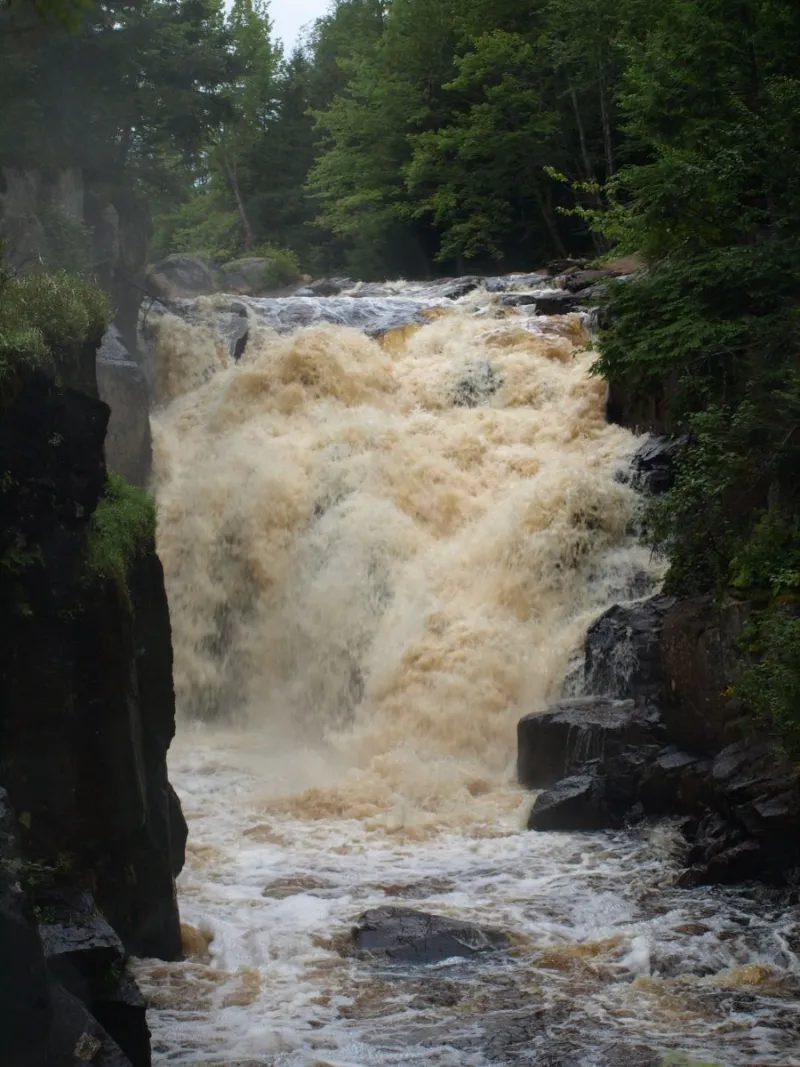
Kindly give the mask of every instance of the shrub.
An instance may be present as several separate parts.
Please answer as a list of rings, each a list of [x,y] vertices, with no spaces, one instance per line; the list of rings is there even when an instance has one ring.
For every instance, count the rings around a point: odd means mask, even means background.
[[[268,261],[261,280],[266,288],[278,288],[294,281],[300,273],[300,267],[298,259],[295,253],[289,249],[267,244],[260,245],[251,255],[262,257]]]
[[[92,235],[83,223],[53,204],[40,207],[37,211],[37,216],[42,226],[46,239],[45,265],[49,271],[68,271],[85,275],[90,274],[94,265],[93,258]]]
[[[104,495],[92,516],[89,529],[86,569],[89,580],[114,579],[121,588],[126,588],[126,578],[130,563],[137,553],[151,543],[155,536],[156,515],[155,502],[147,492],[130,484],[118,474],[109,472]]]
[[[54,366],[57,353],[71,352],[92,338],[100,340],[110,318],[110,309],[105,295],[85,278],[64,272],[16,277],[7,272],[0,272],[0,397],[7,396],[30,368]]]
[[[747,708],[777,732],[789,754],[795,757],[800,756],[800,617],[797,604],[789,599],[774,605],[757,616],[751,628],[749,652],[756,659],[743,669],[741,684],[736,687],[736,694]]]

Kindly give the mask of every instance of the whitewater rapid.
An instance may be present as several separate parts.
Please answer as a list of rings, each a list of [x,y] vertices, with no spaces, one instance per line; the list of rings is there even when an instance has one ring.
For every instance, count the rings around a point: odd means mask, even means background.
[[[512,279],[453,300],[425,286],[373,287],[332,300],[241,301],[249,332],[238,364],[218,326],[231,303],[222,297],[196,301],[186,316],[161,315],[153,325],[152,375],[160,406],[153,418],[160,546],[170,599],[181,727],[170,766],[190,824],[189,860],[178,884],[191,959],[179,965],[140,963],[137,970],[149,999],[157,1063],[310,1067],[429,1062],[445,1064],[657,1064],[675,1048],[725,1064],[795,1064],[797,1037],[797,928],[782,910],[765,915],[765,896],[673,889],[681,857],[670,830],[596,836],[529,834],[522,829],[531,799],[514,784],[515,722],[559,694],[589,622],[613,602],[645,596],[658,587],[662,568],[636,540],[639,500],[620,474],[638,442],[625,430],[605,424],[604,384],[590,373],[593,357],[582,316],[547,319],[500,304],[498,290],[528,288],[536,281]],[[513,952],[500,958],[400,973],[344,958],[338,949],[355,917],[369,906],[397,902],[500,926],[512,934]]]

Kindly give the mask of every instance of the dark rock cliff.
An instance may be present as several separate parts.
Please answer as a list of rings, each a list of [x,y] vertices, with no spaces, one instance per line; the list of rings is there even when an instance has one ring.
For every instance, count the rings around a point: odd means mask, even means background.
[[[546,791],[537,798],[528,821],[532,830],[613,828],[643,817],[681,816],[688,847],[685,884],[760,879],[780,884],[800,883],[800,768],[782,756],[774,739],[740,707],[735,695],[743,657],[742,644],[751,608],[734,597],[720,603],[709,596],[681,600],[661,595],[637,604],[613,606],[590,626],[584,647],[583,698],[560,702],[541,715],[527,715],[518,726],[518,776],[522,785]],[[651,440],[644,447],[645,473],[657,473],[656,484],[662,488],[669,482],[668,471],[659,464],[674,453],[674,443],[664,439],[657,450]]]
[[[11,1067],[79,1064],[78,1046],[104,1050],[97,1062],[148,1067],[149,1050],[143,1002],[123,969],[128,954],[175,959],[180,955],[180,933],[174,880],[182,865],[186,830],[179,803],[167,780],[166,757],[175,726],[170,623],[162,572],[150,531],[128,547],[122,572],[93,571],[89,563],[93,518],[107,483],[103,447],[110,409],[96,395],[94,338],[70,358],[57,359],[56,371],[27,370],[0,403],[0,785],[5,791],[3,814],[4,855],[0,855],[0,924],[11,951],[0,968],[3,1022],[10,1011],[28,1036],[5,1062]]]

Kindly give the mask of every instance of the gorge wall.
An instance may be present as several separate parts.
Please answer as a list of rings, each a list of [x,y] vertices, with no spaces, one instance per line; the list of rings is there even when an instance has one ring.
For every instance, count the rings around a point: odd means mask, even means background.
[[[148,206],[131,191],[94,182],[80,167],[70,167],[48,176],[39,171],[0,167],[0,240],[4,247],[4,260],[19,273],[64,269],[89,273],[108,296],[116,318],[98,351],[96,384],[100,397],[111,408],[106,437],[106,459],[110,467],[135,485],[146,485],[151,465],[148,385],[138,350],[138,321],[141,304],[146,292],[146,274],[152,227]]]
[[[161,566],[155,551],[153,521],[145,495],[108,481],[103,449],[110,409],[97,395],[94,358],[101,336],[91,336],[81,344],[58,352],[51,368],[21,364],[3,377],[0,410],[0,856],[0,999],[7,1067],[71,1067],[87,1060],[115,1067],[146,1067],[151,1055],[143,1001],[124,968],[130,954],[176,959],[181,952],[174,878],[182,867],[186,830],[179,803],[167,780],[166,755],[175,727],[170,624]]]

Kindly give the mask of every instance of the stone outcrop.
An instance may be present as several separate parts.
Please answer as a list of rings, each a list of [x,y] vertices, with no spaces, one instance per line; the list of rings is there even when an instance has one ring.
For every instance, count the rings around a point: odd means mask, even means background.
[[[800,771],[776,751],[774,744],[743,716],[731,692],[740,659],[738,645],[746,620],[746,608],[735,601],[718,607],[708,597],[681,602],[661,595],[638,605],[613,607],[591,626],[585,644],[584,667],[585,685],[603,695],[559,703],[542,715],[526,716],[519,724],[518,768],[521,784],[545,790],[534,804],[528,827],[537,830],[596,830],[647,817],[681,816],[688,845],[688,866],[681,878],[683,885],[759,879],[781,884],[800,879]]]
[[[352,931],[348,952],[365,957],[409,964],[429,964],[456,957],[466,958],[508,947],[508,937],[501,931],[442,916],[417,911],[407,908],[387,906],[369,910],[360,916]]]
[[[146,288],[149,295],[158,299],[171,300],[193,298],[214,293],[216,288],[211,266],[207,261],[199,257],[183,254],[174,254],[150,266],[146,276]]]
[[[106,465],[135,485],[145,486],[149,479],[152,462],[152,446],[149,414],[150,398],[148,384],[139,362],[128,350],[116,325],[112,325],[107,332],[97,353],[96,371],[99,396],[111,408],[105,444]]]
[[[23,897],[15,896],[14,872],[0,873],[0,921],[13,943],[20,1012],[34,1052],[9,1061],[9,1067],[80,1063],[71,1050],[86,1047],[86,1061],[117,1067],[150,1067],[143,1001],[123,969],[128,954],[178,959],[182,950],[174,880],[182,863],[186,829],[179,804],[167,781],[166,754],[174,732],[171,636],[163,576],[151,533],[140,533],[127,548],[122,570],[93,570],[89,550],[92,518],[107,484],[103,448],[110,411],[93,386],[97,338],[91,339],[74,359],[57,359],[55,371],[26,371],[0,405],[0,646],[0,784],[8,793],[7,838],[21,868],[15,880],[29,883]],[[31,1019],[38,1012],[50,1060],[37,1059]],[[12,981],[0,965],[0,984]]]
[[[129,190],[96,187],[80,168],[71,167],[47,176],[37,171],[3,167],[0,201],[0,237],[4,239],[6,260],[19,273],[37,272],[43,269],[68,269],[90,273],[109,297],[117,318],[98,352],[97,380],[101,397],[111,408],[106,457],[109,466],[135,484],[145,485],[150,472],[149,392],[137,350],[139,309],[146,292],[146,271],[152,227],[147,205]]]

